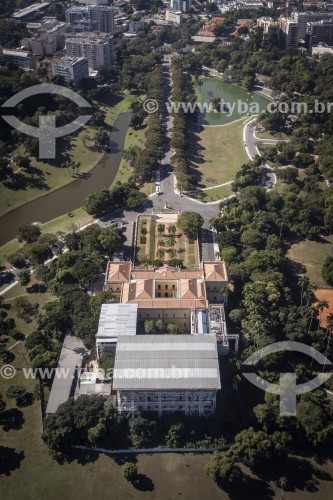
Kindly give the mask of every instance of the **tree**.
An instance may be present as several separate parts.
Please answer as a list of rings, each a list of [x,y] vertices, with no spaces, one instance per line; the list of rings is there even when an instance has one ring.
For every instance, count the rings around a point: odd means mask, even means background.
[[[109,257],[112,258],[113,254],[117,253],[123,250],[126,238],[122,232],[118,228],[113,227],[109,228],[104,228],[99,234],[98,239],[105,251],[107,251]]]
[[[88,214],[95,216],[100,216],[107,212],[110,208],[110,198],[108,190],[100,192],[92,193],[85,199],[84,207]]]
[[[238,467],[235,463],[235,460],[230,453],[215,451],[212,456],[210,462],[205,466],[205,470],[208,476],[209,477],[218,484],[225,487],[233,484],[237,482],[240,478],[240,471]]]
[[[283,476],[278,479],[278,485],[281,489],[281,497],[283,500],[284,494],[284,489],[287,485],[287,481],[286,477]]]
[[[185,432],[185,428],[184,424],[180,422],[171,426],[168,431],[165,438],[165,443],[167,447],[172,448],[177,448],[181,446],[182,440],[183,437]]]
[[[106,374],[110,374],[111,371],[114,367],[114,357],[113,353],[103,352],[98,359],[98,365],[100,369],[104,370],[105,375]]]
[[[324,262],[321,272],[322,276],[327,284],[333,286],[333,258],[332,256],[328,256]]]
[[[6,392],[6,396],[10,399],[14,399],[16,400],[16,404],[19,406],[23,403],[28,393],[27,392],[23,386],[10,386],[7,390]]]
[[[147,198],[146,194],[137,190],[131,190],[128,195],[127,200],[127,206],[132,209],[136,209],[141,206],[143,205]]]
[[[146,334],[152,334],[156,333],[156,329],[154,321],[150,320],[146,320],[144,324],[145,335]]]
[[[30,283],[31,279],[31,274],[29,269],[23,269],[18,273],[18,277],[19,283],[22,287],[25,287]]]
[[[159,234],[163,234],[165,230],[165,225],[161,223],[159,223],[157,227],[157,230]]]
[[[204,222],[203,218],[200,214],[193,212],[183,212],[178,218],[177,223],[178,227],[188,236],[193,239],[197,237],[198,233]]]
[[[129,422],[130,435],[132,443],[135,448],[139,448],[150,445],[152,441],[153,436],[156,430],[156,421],[151,421],[145,418],[138,411],[130,417]]]
[[[26,225],[19,227],[18,232],[18,241],[20,242],[25,241],[29,243],[34,243],[32,242],[38,241],[37,240],[41,233],[41,231],[38,225],[34,225],[33,224],[29,225]]]
[[[134,480],[137,475],[137,467],[135,464],[128,462],[126,462],[122,467],[123,476],[124,476],[126,480],[130,482]]]
[[[30,322],[32,316],[35,316],[38,310],[39,304],[37,304],[37,303],[33,305],[27,298],[23,296],[19,296],[14,299],[13,306],[14,311],[17,313],[18,318],[22,319],[26,322]]]

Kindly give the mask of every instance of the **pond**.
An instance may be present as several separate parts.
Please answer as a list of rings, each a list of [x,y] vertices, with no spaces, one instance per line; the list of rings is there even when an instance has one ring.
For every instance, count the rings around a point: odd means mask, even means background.
[[[238,86],[224,82],[220,80],[212,78],[207,78],[199,81],[198,89],[201,96],[201,103],[211,107],[211,101],[214,97],[221,103],[219,109],[216,111],[205,108],[201,110],[202,112],[198,113],[198,123],[201,125],[225,125],[233,122],[250,114],[256,114],[265,110],[270,100],[262,95],[254,92],[249,92]]]
[[[74,181],[60,189],[17,208],[0,218],[0,246],[17,236],[18,228],[23,225],[38,221],[43,223],[79,208],[83,205],[86,197],[91,193],[109,188],[115,178],[122,159],[122,153],[129,124],[130,118],[130,113],[122,113],[115,122],[111,134],[111,152],[104,155],[102,159],[91,171]]]

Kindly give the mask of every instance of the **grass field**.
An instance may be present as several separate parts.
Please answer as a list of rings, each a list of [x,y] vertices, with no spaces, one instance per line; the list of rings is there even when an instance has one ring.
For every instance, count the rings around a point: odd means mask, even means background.
[[[291,247],[287,254],[288,258],[295,262],[297,264],[304,266],[306,270],[306,274],[309,278],[311,282],[321,288],[330,288],[324,281],[321,275],[321,268],[327,256],[333,256],[333,235],[323,238],[320,242],[307,240],[296,244]]]
[[[195,163],[195,171],[202,175],[199,185],[200,188],[212,187],[233,180],[234,175],[239,169],[242,164],[248,162],[248,157],[243,146],[243,127],[245,119],[223,126],[208,126],[198,133],[199,139],[199,146],[203,154],[203,163]],[[214,181],[209,180],[214,178]]]
[[[256,131],[255,133],[258,138],[263,139],[283,140],[287,140],[291,138],[290,137],[285,134],[281,132],[275,132],[275,133],[257,130]]]
[[[204,191],[201,191],[202,197],[202,201],[207,202],[209,202],[219,200],[231,195],[234,194],[231,189],[231,184],[230,184],[216,188]]]

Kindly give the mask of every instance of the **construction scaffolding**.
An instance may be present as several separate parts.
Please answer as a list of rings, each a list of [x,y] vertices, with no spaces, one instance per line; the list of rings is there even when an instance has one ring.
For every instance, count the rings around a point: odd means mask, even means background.
[[[203,390],[195,391],[180,391],[176,390],[164,391],[118,391],[117,398],[119,412],[129,417],[135,411],[152,411],[157,412],[159,416],[168,413],[181,412],[189,416],[194,415],[208,417],[215,411],[216,405],[216,391]]]
[[[228,354],[230,350],[229,340],[235,340],[235,347],[234,349],[236,354],[238,353],[239,335],[235,334],[227,334],[224,304],[215,304],[210,306],[206,309],[198,309],[192,306],[191,313],[191,335],[211,334],[216,336],[218,352],[220,354]]]

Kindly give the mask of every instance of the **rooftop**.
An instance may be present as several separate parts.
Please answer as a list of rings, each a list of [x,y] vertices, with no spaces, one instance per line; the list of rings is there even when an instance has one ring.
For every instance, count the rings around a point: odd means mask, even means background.
[[[60,405],[68,400],[70,396],[74,396],[77,382],[77,367],[81,368],[83,358],[88,352],[83,343],[82,340],[77,337],[69,335],[65,337],[60,355],[57,369],[58,371],[54,378],[46,410],[46,413],[55,413]]]
[[[36,12],[49,6],[51,2],[44,2],[40,3],[35,3],[27,7],[16,12],[12,15],[12,18],[16,19],[20,19],[30,15]]]
[[[102,304],[96,340],[100,342],[111,342],[120,335],[136,335],[137,311],[137,304],[124,304],[115,303],[111,304]]]
[[[113,390],[154,390],[158,389],[165,390],[217,390],[221,389],[216,339],[215,335],[140,335],[133,337],[119,337],[116,350],[113,384]]]

